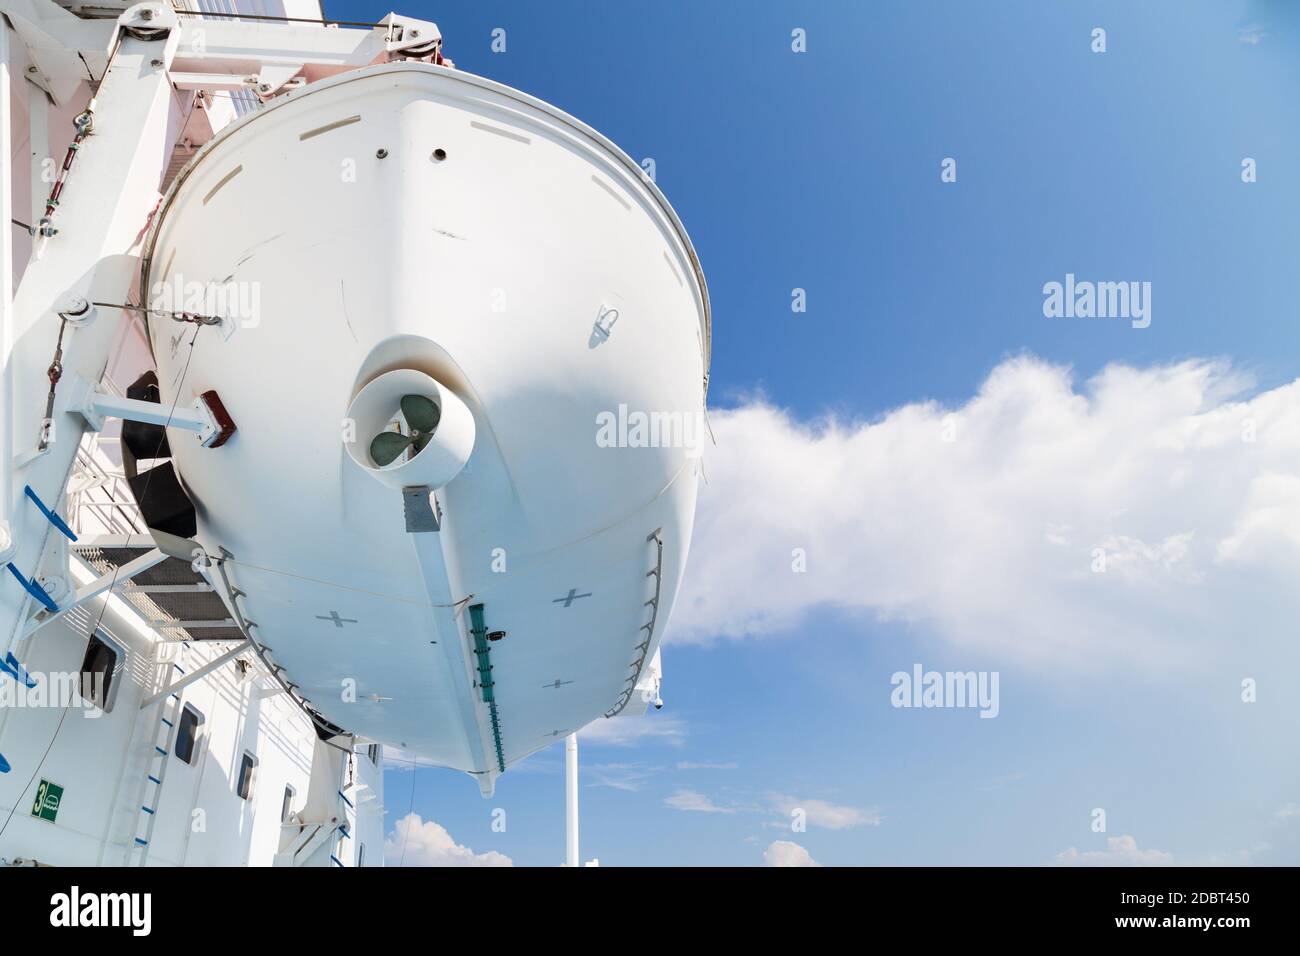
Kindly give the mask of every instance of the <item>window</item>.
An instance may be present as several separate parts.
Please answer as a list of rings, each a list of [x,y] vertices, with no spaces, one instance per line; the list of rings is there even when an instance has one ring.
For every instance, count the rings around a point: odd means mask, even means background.
[[[174,749],[176,756],[186,764],[193,765],[198,755],[200,735],[200,730],[204,722],[204,716],[190,704],[186,704],[183,708],[177,728],[177,734]]]
[[[247,800],[251,799],[253,790],[255,773],[258,761],[256,757],[245,750],[243,755],[236,784],[236,792],[241,799]]]
[[[368,746],[368,756],[374,766],[379,766],[380,760],[380,744],[372,744]]]
[[[286,823],[289,819],[292,809],[292,801],[296,795],[296,791],[292,785],[286,785],[283,798],[282,806],[281,819],[282,823]]]
[[[112,711],[116,688],[114,678],[120,662],[125,656],[125,649],[115,641],[97,630],[89,639],[81,667],[81,697],[105,712]]]

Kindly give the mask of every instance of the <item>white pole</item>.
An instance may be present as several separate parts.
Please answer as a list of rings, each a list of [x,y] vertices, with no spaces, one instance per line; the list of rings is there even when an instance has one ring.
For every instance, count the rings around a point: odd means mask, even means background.
[[[566,779],[565,795],[566,813],[566,867],[580,867],[579,858],[578,778],[578,766],[577,737],[576,733],[567,736],[565,742],[565,757]]]
[[[13,244],[12,239],[12,174],[10,50],[7,19],[0,13],[0,156],[3,160],[0,176],[0,557],[9,551],[13,543],[9,521],[13,500],[14,441],[12,432],[13,392],[12,377],[9,366],[14,342],[14,325],[12,295]]]

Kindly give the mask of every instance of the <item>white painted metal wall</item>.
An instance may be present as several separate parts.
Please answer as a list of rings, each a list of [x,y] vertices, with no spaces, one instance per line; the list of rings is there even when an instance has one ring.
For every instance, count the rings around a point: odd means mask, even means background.
[[[16,649],[30,673],[70,673],[79,670],[90,633],[97,628],[125,649],[109,714],[80,707],[0,708],[0,750],[13,768],[0,776],[0,865],[21,860],[58,865],[85,864],[119,865],[134,861],[148,759],[157,727],[157,711],[140,707],[175,664],[190,673],[229,650],[229,644],[165,643],[121,600],[112,597],[105,609],[102,599],[42,629]],[[286,785],[295,791],[291,809],[301,811],[307,796],[317,736],[310,722],[249,652],[243,658],[252,670],[243,677],[231,662],[180,692],[205,718],[192,766],[169,754],[163,786],[153,802],[156,815],[148,856],[150,865],[272,865],[283,838],[282,813]],[[24,77],[22,57],[15,58],[10,97],[11,145],[2,174],[11,180],[14,219],[37,223],[52,175],[73,135],[72,121],[91,97],[89,82],[60,107]],[[121,485],[116,424],[84,441],[77,474],[97,481],[69,496],[67,512],[80,535],[143,530]],[[365,865],[383,864],[382,759],[373,762],[364,752],[353,757],[339,785],[352,805],[349,834],[330,849],[339,865],[354,866],[364,850]],[[139,321],[123,319],[104,382],[114,392],[152,365]],[[310,17],[321,15],[317,0],[244,0],[233,7],[244,12]],[[31,806],[42,779],[64,787],[62,803],[54,823],[32,816]],[[20,283],[33,246],[29,234],[5,222],[13,243],[14,286]],[[191,103],[189,94],[174,91],[167,142],[180,140]],[[255,754],[258,764],[250,800],[235,793],[244,751]],[[208,132],[235,117],[235,108],[216,102],[204,114]]]
[[[0,837],[0,866],[21,859],[56,865],[124,865],[132,862],[157,718],[154,708],[141,710],[140,703],[161,687],[167,669],[176,665],[191,673],[227,651],[228,643],[163,643],[123,601],[114,597],[106,610],[100,600],[37,632],[22,659],[30,672],[48,675],[78,671],[93,628],[127,650],[115,678],[117,686],[109,713],[75,707],[0,708],[0,748],[14,768],[0,777],[0,825],[10,818]],[[308,720],[258,664],[251,651],[240,658],[251,667],[252,677],[243,680],[233,662],[180,691],[181,701],[196,708],[205,718],[192,764],[169,754],[147,861],[152,865],[271,865],[280,846],[285,788],[293,787],[290,810],[302,812],[308,795],[316,733]],[[365,749],[356,754],[338,782],[352,807],[349,824],[351,837],[330,845],[341,866],[353,866],[364,851],[365,866],[382,865],[383,823],[382,754]],[[54,824],[31,816],[31,806],[42,779],[64,787],[63,802]],[[244,752],[253,753],[258,762],[251,799],[243,800],[235,791]]]
[[[0,708],[0,748],[14,768],[0,778],[0,821],[15,811],[0,840],[0,859],[24,858],[57,865],[84,864],[123,865],[130,862],[156,717],[152,708],[141,712],[140,706],[170,664],[156,664],[158,649],[176,654],[176,663],[192,671],[223,652],[226,646],[162,644],[115,598],[99,628],[128,651],[115,680],[120,681],[110,713],[63,707]],[[306,795],[315,735],[308,721],[265,674],[243,682],[232,663],[182,691],[182,700],[195,706],[205,717],[193,767],[169,755],[148,862],[161,865],[270,865],[279,844],[282,800],[286,784]],[[102,602],[93,602],[89,614],[74,614],[38,632],[23,660],[31,673],[77,672]],[[29,811],[42,778],[64,787],[63,803],[53,824],[36,818]],[[251,800],[245,801],[234,790],[244,750],[259,759]]]

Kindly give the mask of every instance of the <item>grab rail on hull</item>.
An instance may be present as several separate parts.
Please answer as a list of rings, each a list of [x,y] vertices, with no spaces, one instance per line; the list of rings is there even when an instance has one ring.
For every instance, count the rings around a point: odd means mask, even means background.
[[[662,570],[664,546],[662,528],[658,528],[645,538],[647,543],[655,543],[657,552],[655,567],[645,576],[655,578],[655,594],[643,606],[652,608],[650,622],[641,626],[640,630],[646,631],[646,636],[644,641],[636,645],[636,649],[639,653],[637,659],[629,666],[633,673],[626,681],[626,686],[615,706],[603,715],[607,718],[615,717],[624,710],[630,701],[641,675],[655,631],[662,587]]]

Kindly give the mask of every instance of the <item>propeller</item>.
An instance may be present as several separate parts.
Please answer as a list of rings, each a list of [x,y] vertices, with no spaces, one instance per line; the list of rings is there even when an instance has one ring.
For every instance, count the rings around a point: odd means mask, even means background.
[[[421,452],[431,440],[440,420],[440,408],[434,401],[422,395],[404,395],[400,402],[401,411],[411,432],[407,436],[398,431],[384,431],[375,436],[369,447],[370,456],[377,466],[384,467],[394,462],[409,449],[413,449],[413,457]]]

